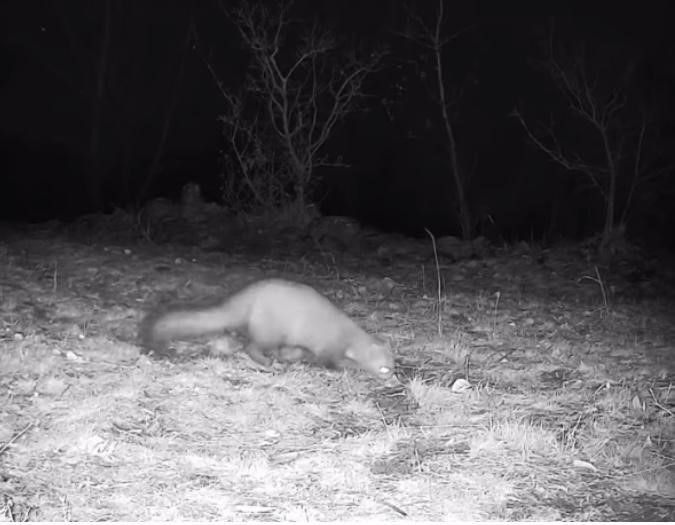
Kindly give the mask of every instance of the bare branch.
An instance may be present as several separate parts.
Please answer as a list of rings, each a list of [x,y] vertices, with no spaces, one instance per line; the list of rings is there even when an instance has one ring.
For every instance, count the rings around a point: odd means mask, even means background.
[[[630,84],[635,68],[635,60],[627,60],[622,56],[617,56],[617,62],[609,65],[618,65],[621,69],[612,76],[612,70],[598,60],[608,61],[613,55],[599,55],[592,64],[587,59],[587,54],[584,48],[568,57],[562,49],[557,57],[553,44],[554,26],[549,34],[547,59],[543,66],[568,104],[570,114],[593,130],[593,138],[599,145],[589,158],[602,157],[591,163],[584,160],[579,152],[566,152],[559,141],[560,135],[551,125],[541,133],[533,131],[517,109],[511,114],[518,120],[533,144],[551,159],[566,169],[584,172],[604,200],[604,221],[600,250],[608,254],[617,236],[622,234],[638,188],[644,182],[667,172],[673,166],[664,166],[662,157],[657,154],[658,163],[650,165],[646,156],[653,156],[654,152],[648,148],[650,123],[642,107],[635,108],[640,103],[631,97]],[[624,187],[628,188],[619,217],[615,216],[618,210],[617,203],[621,200],[620,193]],[[584,127],[572,128],[572,132],[584,131]],[[636,114],[640,114],[640,121],[636,123],[634,119]],[[622,177],[627,184],[620,184]]]
[[[366,59],[345,59],[338,54],[338,46],[333,36],[314,23],[300,38],[291,38],[298,25],[290,16],[290,3],[283,1],[272,10],[262,3],[256,4],[245,2],[232,11],[222,8],[235,25],[245,45],[251,53],[251,74],[247,81],[246,91],[254,95],[254,102],[266,109],[267,119],[264,124],[278,141],[273,147],[281,148],[285,172],[290,173],[297,199],[301,200],[317,165],[338,165],[318,155],[329,138],[336,124],[348,114],[354,103],[361,95],[363,79],[375,70],[382,58],[382,54],[375,54]],[[243,165],[245,150],[233,144],[234,153],[239,159],[239,164]],[[229,122],[232,132],[241,132],[242,129]],[[236,141],[236,137],[230,136],[230,142]]]
[[[643,113],[637,144],[632,176],[629,190],[621,218],[621,223],[624,224],[626,220],[628,211],[636,188],[640,180],[640,168],[642,157],[645,136],[647,128],[647,123],[645,115]]]
[[[564,168],[570,171],[577,171],[585,173],[588,176],[595,187],[602,191],[602,187],[599,183],[597,176],[599,171],[597,167],[592,166],[586,163],[577,155],[569,156],[564,152],[552,127],[549,127],[547,133],[548,138],[553,142],[553,147],[547,146],[531,129],[524,119],[520,112],[516,107],[510,115],[518,120],[531,141],[543,152],[550,158]]]

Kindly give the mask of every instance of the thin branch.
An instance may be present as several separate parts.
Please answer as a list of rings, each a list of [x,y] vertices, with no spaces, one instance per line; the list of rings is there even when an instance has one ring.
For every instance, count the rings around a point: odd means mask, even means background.
[[[573,159],[569,157],[563,152],[556,135],[550,128],[548,134],[549,138],[553,141],[555,147],[549,147],[532,131],[524,119],[520,112],[516,107],[510,115],[518,120],[530,139],[538,148],[549,156],[554,161],[569,171],[579,171],[585,173],[595,184],[599,186],[597,178],[597,168],[583,162],[578,156]]]
[[[635,160],[633,167],[633,172],[629,190],[622,213],[620,220],[623,225],[627,218],[627,214],[630,207],[635,190],[639,183],[640,175],[640,168],[642,157],[644,143],[644,139],[647,127],[647,123],[645,115],[643,113],[636,149]]]

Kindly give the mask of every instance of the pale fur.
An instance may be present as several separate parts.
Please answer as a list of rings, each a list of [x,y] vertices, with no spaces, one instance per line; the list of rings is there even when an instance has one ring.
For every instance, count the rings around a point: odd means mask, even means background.
[[[251,343],[247,350],[256,361],[262,355],[260,351],[277,350],[282,347],[300,347],[309,351],[319,363],[329,366],[352,366],[359,367],[380,378],[387,378],[392,375],[394,363],[390,347],[387,343],[366,332],[336,306],[310,286],[280,279],[267,279],[251,284],[214,307],[174,310],[148,316],[142,325],[142,336],[146,347],[154,348],[171,340],[221,333],[225,331],[236,331],[248,337]]]

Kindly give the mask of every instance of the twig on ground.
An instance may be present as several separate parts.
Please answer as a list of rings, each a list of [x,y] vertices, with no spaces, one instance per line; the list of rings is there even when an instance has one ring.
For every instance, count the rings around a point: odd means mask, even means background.
[[[671,410],[664,406],[657,400],[652,388],[650,388],[649,391],[652,398],[656,407],[662,410],[671,416],[675,415],[674,414]]]
[[[31,428],[35,425],[35,422],[30,422],[21,430],[10,439],[10,440],[0,447],[0,455],[2,455],[11,445],[13,443],[17,440]]]
[[[603,302],[605,312],[608,310],[608,301],[607,297],[606,290],[604,283],[599,272],[597,264],[594,268],[595,269],[596,277],[588,276],[584,276],[580,279],[588,279],[595,282],[599,285],[601,291]]]

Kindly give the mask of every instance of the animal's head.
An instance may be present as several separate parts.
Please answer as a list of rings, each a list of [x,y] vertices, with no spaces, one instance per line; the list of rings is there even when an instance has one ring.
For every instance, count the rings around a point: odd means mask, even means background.
[[[371,337],[368,341],[346,348],[345,356],[357,366],[370,373],[379,379],[386,380],[390,379],[394,373],[394,360],[392,351],[389,343],[379,338]]]

